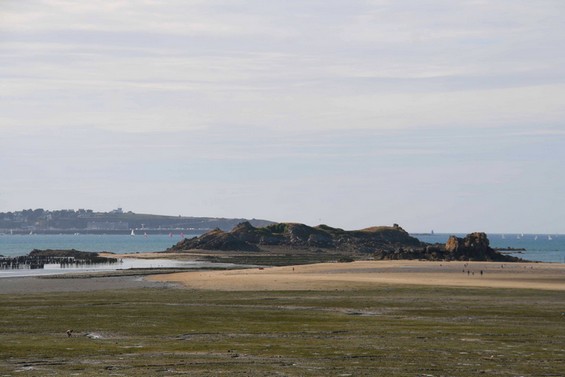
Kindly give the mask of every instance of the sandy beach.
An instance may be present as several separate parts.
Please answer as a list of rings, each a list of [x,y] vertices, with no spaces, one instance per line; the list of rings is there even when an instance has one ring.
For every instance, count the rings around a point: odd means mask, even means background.
[[[349,263],[327,263],[308,265],[224,271],[211,271],[191,272],[149,276],[145,279],[154,281],[178,283],[187,288],[194,289],[237,291],[278,290],[341,290],[356,289],[379,284],[390,284],[467,287],[540,289],[545,290],[565,290],[565,264],[537,263],[456,262],[395,261],[360,261]]]
[[[225,270],[208,270],[167,273],[145,271],[141,274],[109,276],[76,276],[70,279],[63,276],[47,278],[35,277],[3,278],[0,282],[0,294],[12,293],[103,290],[156,287],[179,287],[189,289],[224,291],[325,290],[348,290],[368,288],[378,285],[413,285],[457,287],[511,288],[565,291],[565,264],[555,263],[509,263],[487,262],[436,262],[403,260],[401,261],[359,261],[348,263],[324,263],[279,267],[271,267]],[[123,258],[167,258],[169,255],[144,253],[142,254],[122,255]],[[195,255],[187,256],[172,255],[170,259],[194,260],[198,259]]]

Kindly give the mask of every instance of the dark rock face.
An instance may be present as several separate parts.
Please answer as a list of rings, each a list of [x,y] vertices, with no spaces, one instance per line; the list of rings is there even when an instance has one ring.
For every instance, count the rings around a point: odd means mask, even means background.
[[[320,234],[310,234],[306,242],[308,246],[315,247],[330,248],[335,246],[335,245],[331,236],[330,235]]]
[[[477,232],[466,235],[464,238],[459,238],[455,236],[451,236],[446,243],[445,248],[446,258],[457,260],[482,261],[515,261],[520,259],[510,256],[504,255],[490,248],[488,239],[486,234],[481,232]]]
[[[202,236],[184,240],[175,245],[171,250],[182,250],[197,249],[210,250],[233,251],[258,251],[259,249],[257,246],[246,241],[242,240],[231,234],[218,229],[206,233]]]
[[[464,238],[460,238],[453,236],[450,237],[447,242],[445,247],[447,252],[456,253],[462,251],[473,251],[479,253],[485,253],[489,248],[489,241],[485,233],[480,232],[477,232],[469,234]]]

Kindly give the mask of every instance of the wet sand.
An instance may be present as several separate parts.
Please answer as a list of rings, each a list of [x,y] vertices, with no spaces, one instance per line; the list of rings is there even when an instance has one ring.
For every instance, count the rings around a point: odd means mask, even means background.
[[[0,294],[19,294],[36,293],[59,292],[76,292],[123,289],[148,288],[164,288],[173,286],[173,284],[163,282],[146,280],[140,276],[118,276],[114,277],[99,277],[63,278],[18,277],[12,278],[4,278],[0,279]]]
[[[537,263],[456,262],[396,261],[360,261],[349,263],[328,263],[308,265],[225,271],[202,271],[150,276],[147,280],[178,283],[189,289],[225,290],[230,291],[299,290],[356,289],[378,284],[389,284],[468,287],[503,288],[520,288],[565,291],[565,264]]]

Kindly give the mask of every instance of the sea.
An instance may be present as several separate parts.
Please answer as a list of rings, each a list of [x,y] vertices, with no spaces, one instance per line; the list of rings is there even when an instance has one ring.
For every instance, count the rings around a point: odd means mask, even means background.
[[[53,235],[31,234],[19,235],[1,234],[0,239],[0,255],[7,257],[26,255],[34,249],[73,249],[83,251],[100,252],[104,251],[118,254],[163,251],[185,238],[190,238],[196,236],[196,234],[161,235],[157,234],[130,236],[132,235],[61,234]],[[526,249],[502,252],[528,260],[546,262],[565,263],[565,234],[487,234],[492,248]],[[426,243],[445,243],[451,234],[463,238],[465,234],[436,233],[434,234],[413,234],[413,236]]]
[[[114,252],[119,260],[117,263],[104,263],[93,265],[73,266],[54,264],[47,264],[41,269],[22,268],[18,269],[0,269],[0,278],[52,275],[79,272],[90,272],[111,271],[120,269],[141,268],[194,268],[219,267],[232,268],[235,264],[192,261],[181,261],[161,259],[120,259],[118,254],[164,251],[183,239],[195,236],[191,234],[175,235],[150,235],[144,236],[114,235],[70,234],[44,235],[40,234],[13,235],[0,234],[0,255],[6,257],[12,257],[25,255],[35,249],[58,249],[62,250],[73,249],[81,251],[100,252]]]

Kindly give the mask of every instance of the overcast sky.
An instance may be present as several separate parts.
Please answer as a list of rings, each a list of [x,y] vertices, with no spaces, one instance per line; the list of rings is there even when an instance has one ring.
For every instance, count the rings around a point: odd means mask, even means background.
[[[561,0],[276,0],[266,1],[208,0],[132,1],[0,0],[0,212],[33,208],[110,210],[119,206],[134,212],[192,216],[242,217],[329,225],[350,229],[398,223],[410,232],[516,232],[565,233],[565,3]]]

